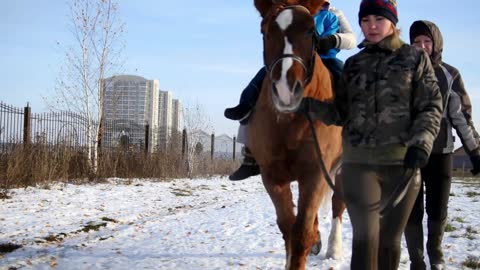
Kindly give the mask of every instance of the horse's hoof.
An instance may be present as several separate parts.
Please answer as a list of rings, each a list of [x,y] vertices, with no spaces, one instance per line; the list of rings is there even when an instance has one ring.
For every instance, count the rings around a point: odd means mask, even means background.
[[[313,245],[311,249],[310,254],[314,255],[318,255],[320,253],[322,246],[322,245],[321,241],[319,241]]]
[[[314,255],[318,255],[320,253],[322,246],[321,236],[319,231],[317,232],[318,234],[318,241],[313,245],[311,249],[310,254]]]
[[[343,255],[342,256],[342,251],[338,250],[328,250],[325,257],[328,259],[332,259],[337,260],[341,259]]]

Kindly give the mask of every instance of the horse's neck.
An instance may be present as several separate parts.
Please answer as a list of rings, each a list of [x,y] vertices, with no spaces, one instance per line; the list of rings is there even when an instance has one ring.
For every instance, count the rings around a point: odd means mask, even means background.
[[[331,76],[328,70],[322,62],[319,56],[316,53],[315,58],[315,66],[310,83],[305,87],[304,93],[304,97],[308,97],[324,101],[330,101],[334,98],[332,86],[332,81]]]

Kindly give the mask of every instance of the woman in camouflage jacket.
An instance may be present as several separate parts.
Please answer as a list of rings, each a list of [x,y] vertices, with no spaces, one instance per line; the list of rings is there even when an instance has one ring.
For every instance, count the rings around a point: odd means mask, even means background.
[[[343,71],[342,86],[338,91],[335,101],[339,116],[339,122],[343,127],[343,165],[341,177],[345,199],[353,230],[351,269],[397,269],[399,265],[401,237],[420,187],[420,179],[418,169],[425,165],[440,127],[440,121],[442,113],[442,99],[434,72],[429,58],[425,53],[406,44],[399,38],[399,31],[395,26],[398,20],[395,0],[363,0],[360,5],[359,20],[365,39],[359,46],[362,50],[347,60]],[[381,216],[378,208],[374,209],[369,207],[390,198],[393,192],[404,178],[411,178],[404,197],[393,209]],[[406,177],[406,171],[411,171],[410,176]]]

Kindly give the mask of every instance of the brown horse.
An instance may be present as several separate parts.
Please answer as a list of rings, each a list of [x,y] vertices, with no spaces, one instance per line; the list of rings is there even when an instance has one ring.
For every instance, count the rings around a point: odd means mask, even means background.
[[[324,0],[254,0],[255,6],[263,18],[261,28],[264,39],[264,61],[268,74],[263,83],[261,93],[249,125],[248,136],[248,144],[260,167],[263,183],[274,205],[277,216],[277,223],[285,241],[287,260],[285,269],[304,269],[307,257],[312,248],[319,240],[317,212],[329,189],[319,165],[322,160],[327,170],[331,173],[339,162],[342,151],[341,128],[336,126],[328,126],[320,121],[314,121],[314,129],[319,142],[319,146],[323,154],[321,158],[317,155],[313,138],[307,118],[303,115],[296,112],[303,98],[308,97],[324,101],[333,101],[334,97],[330,75],[315,51],[314,40],[315,25],[312,15],[316,13],[323,4]],[[290,183],[298,180],[299,195],[295,214]]]

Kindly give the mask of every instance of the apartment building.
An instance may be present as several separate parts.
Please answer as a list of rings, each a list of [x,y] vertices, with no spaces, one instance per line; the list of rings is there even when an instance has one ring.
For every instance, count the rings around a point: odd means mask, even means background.
[[[140,76],[128,75],[112,76],[104,80],[105,97],[104,100],[103,113],[105,126],[102,140],[102,144],[115,146],[121,143],[126,143],[131,146],[144,146],[148,137],[148,150],[151,152],[156,149],[158,141],[159,91],[159,80],[148,80]],[[147,124],[149,126],[148,135],[145,133]]]

